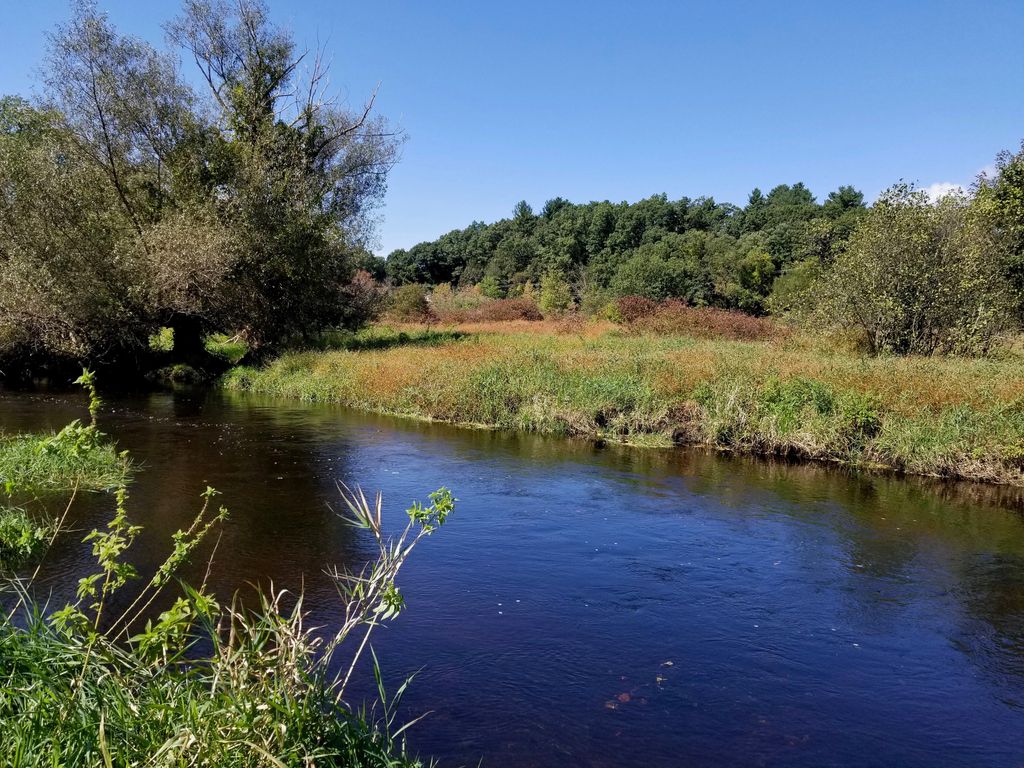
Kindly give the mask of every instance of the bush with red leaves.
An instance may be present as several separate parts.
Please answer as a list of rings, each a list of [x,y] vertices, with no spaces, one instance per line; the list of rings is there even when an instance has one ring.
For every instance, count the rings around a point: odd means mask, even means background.
[[[752,341],[768,340],[786,335],[786,329],[771,320],[751,315],[739,311],[705,307],[691,307],[678,300],[667,300],[656,307],[653,313],[641,317],[629,324],[633,330],[661,335],[682,335],[700,338],[721,338]]]
[[[652,300],[642,296],[630,295],[621,297],[616,300],[616,308],[621,321],[628,324],[636,321],[640,319],[654,314],[659,306]]]

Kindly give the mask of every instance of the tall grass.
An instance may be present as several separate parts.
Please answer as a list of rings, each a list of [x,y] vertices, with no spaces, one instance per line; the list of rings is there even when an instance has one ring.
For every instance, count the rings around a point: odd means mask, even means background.
[[[195,588],[178,581],[178,573],[227,517],[227,510],[214,504],[217,491],[207,487],[200,510],[187,530],[175,532],[169,556],[143,582],[128,558],[142,527],[129,521],[123,470],[109,525],[85,536],[97,564],[93,574],[77,580],[76,600],[54,610],[36,602],[34,578],[18,572],[62,535],[74,494],[63,516],[43,526],[20,509],[0,509],[0,594],[6,608],[0,616],[0,751],[4,766],[213,766],[217,768],[253,768],[269,766],[372,768],[417,766],[421,763],[408,753],[396,710],[408,681],[389,697],[373,657],[380,709],[354,708],[344,700],[349,680],[368,647],[373,631],[405,608],[396,577],[417,544],[442,526],[454,509],[455,498],[444,487],[407,510],[408,523],[398,537],[385,536],[380,495],[372,505],[360,491],[343,490],[348,522],[367,531],[376,545],[377,557],[359,572],[332,570],[340,601],[338,625],[314,630],[306,625],[301,595],[259,592],[256,606],[221,605],[204,583]],[[29,448],[6,453],[7,493],[17,493],[22,479],[31,486],[60,487],[83,476],[99,487],[103,473],[82,471],[106,444],[95,423],[99,402],[89,374],[84,374],[93,422],[86,427],[76,422],[54,437],[19,441]],[[109,478],[128,465],[126,454],[113,454]],[[38,444],[58,445],[54,458]],[[128,606],[118,614],[112,613],[115,604]]]
[[[781,336],[764,342],[629,333],[600,327],[595,331],[519,331],[517,324],[484,326],[459,326],[464,335],[425,346],[381,343],[388,331],[374,330],[378,347],[286,354],[262,369],[236,368],[223,379],[228,388],[345,404],[357,408],[449,422],[662,446],[685,443],[750,453],[777,454],[913,473],[1024,485],[1024,359],[865,358],[798,337]]]
[[[0,436],[0,489],[16,487],[25,490],[59,490],[74,487],[93,490],[109,490],[124,482],[131,466],[126,455],[118,452],[113,444],[94,425],[84,425],[76,420],[56,433],[45,435],[31,434]]]
[[[449,491],[442,489],[408,510],[408,525],[396,539],[384,536],[380,496],[373,505],[359,492],[344,495],[352,523],[369,531],[378,547],[377,559],[357,574],[335,570],[342,619],[327,633],[307,627],[301,598],[280,591],[260,595],[256,607],[222,606],[204,585],[174,589],[177,573],[228,513],[211,505],[216,492],[207,488],[203,507],[188,530],[175,533],[171,553],[118,616],[110,613],[115,593],[131,589],[137,574],[127,558],[141,529],[128,521],[124,488],[116,492],[117,508],[108,528],[88,534],[98,569],[79,582],[76,601],[48,613],[33,599],[31,582],[10,577],[2,584],[15,605],[0,618],[0,750],[5,766],[215,766],[219,768],[278,766],[372,767],[420,765],[407,751],[396,713],[405,685],[389,698],[373,658],[381,709],[352,708],[344,699],[349,678],[368,646],[373,630],[402,610],[404,602],[395,580],[415,545],[442,525],[455,506]]]
[[[42,435],[0,435],[0,490],[10,496],[15,488],[24,491],[81,489],[86,490],[109,490],[124,483],[130,471],[130,463],[126,453],[118,453],[112,441],[98,429],[97,418],[102,402],[97,392],[93,373],[87,370],[75,382],[82,385],[88,395],[90,423],[84,424],[78,420],[72,421],[57,433]]]

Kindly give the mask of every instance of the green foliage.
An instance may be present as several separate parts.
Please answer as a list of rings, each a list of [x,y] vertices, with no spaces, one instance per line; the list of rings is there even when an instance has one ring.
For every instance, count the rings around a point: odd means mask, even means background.
[[[12,97],[0,100],[0,177],[5,180],[0,217],[0,355],[39,365],[56,358],[131,363],[150,352],[150,338],[172,328],[176,358],[194,366],[203,355],[203,336],[228,329],[243,330],[253,350],[313,335],[323,327],[366,322],[365,306],[356,307],[351,282],[358,268],[373,267],[364,246],[396,152],[396,135],[366,108],[351,113],[322,94],[327,75],[321,54],[308,67],[292,39],[272,24],[262,0],[190,0],[168,30],[172,43],[187,50],[209,88],[205,96],[194,92],[175,57],[118,31],[91,3],[76,3],[71,21],[54,33],[43,70],[44,98],[36,105]]]
[[[397,574],[419,541],[442,525],[454,510],[455,498],[444,487],[430,495],[430,505],[413,504],[405,530],[396,539],[384,535],[380,496],[372,506],[360,492],[344,494],[353,524],[370,531],[379,554],[361,573],[333,572],[343,604],[341,624],[327,632],[306,627],[301,595],[286,609],[287,593],[260,594],[257,608],[223,607],[204,589],[182,584],[178,595],[167,595],[179,572],[228,513],[211,505],[217,492],[206,489],[202,507],[188,530],[175,532],[172,552],[142,587],[115,601],[135,584],[139,574],[126,558],[141,529],[127,520],[127,494],[121,488],[111,523],[87,535],[98,569],[79,581],[77,600],[47,614],[30,596],[30,586],[12,579],[4,584],[16,598],[14,608],[0,616],[0,656],[4,661],[4,687],[0,699],[0,752],[17,766],[159,764],[254,768],[270,765],[387,766],[401,767],[421,765],[406,752],[403,734],[412,723],[396,727],[397,709],[408,682],[389,698],[374,656],[373,663],[384,715],[372,718],[365,709],[355,711],[344,703],[345,688],[375,628],[405,607],[397,582]],[[5,512],[0,517],[0,566],[37,548],[46,535],[25,519]],[[110,614],[114,604],[127,605],[119,615]],[[154,616],[156,603],[167,607]]]
[[[496,299],[500,299],[505,297],[505,293],[502,289],[498,279],[493,275],[486,275],[480,282],[477,287],[481,294],[489,298]]]
[[[207,351],[212,355],[220,357],[230,364],[236,364],[245,357],[250,348],[245,339],[238,335],[232,336],[225,334],[210,334],[204,341],[204,345]]]
[[[74,487],[102,490],[115,486],[124,481],[129,469],[129,463],[126,456],[117,452],[103,433],[93,425],[83,425],[76,419],[57,433],[43,436],[35,435],[0,436],[0,487],[16,488],[20,490],[67,489]]]
[[[1016,155],[1005,151],[997,155],[994,178],[979,177],[975,207],[978,215],[984,225],[990,227],[1002,261],[1002,272],[1014,290],[1018,317],[1024,318],[1024,143]]]
[[[418,284],[406,284],[396,288],[391,295],[389,310],[390,314],[398,320],[420,322],[432,319],[433,314],[427,298],[426,288]]]
[[[563,276],[557,273],[552,272],[544,275],[541,282],[540,295],[538,302],[539,308],[545,317],[552,316],[558,316],[573,309],[575,305],[574,299],[570,285]]]
[[[981,354],[990,350],[995,336],[1006,329],[1015,297],[1003,276],[1001,263],[989,229],[974,215],[967,199],[952,194],[933,204],[922,191],[900,184],[887,192],[865,217],[843,252],[823,275],[817,287],[822,318],[827,322],[858,329],[864,333],[871,353],[924,354],[942,353]]]
[[[692,233],[685,235],[667,235],[657,242],[640,246],[632,257],[617,269],[610,285],[612,292],[619,296],[641,296],[657,301],[677,297],[693,304],[704,304],[708,302],[712,288],[708,266],[704,258],[705,237],[700,233]]]
[[[0,507],[0,573],[14,570],[37,557],[42,551],[50,537],[51,532],[48,526],[38,523],[22,509],[7,507]]]
[[[821,277],[822,266],[817,260],[809,259],[791,264],[773,283],[771,292],[766,301],[767,309],[773,314],[799,316],[805,315],[814,308],[816,299],[815,294],[815,286]]]
[[[519,204],[511,217],[491,224],[474,223],[465,229],[449,232],[436,241],[393,252],[387,259],[387,275],[396,283],[479,285],[482,294],[496,299],[516,295],[528,284],[539,285],[547,274],[572,275],[574,292],[592,312],[606,305],[611,294],[648,296],[656,299],[679,298],[691,303],[761,312],[774,280],[783,266],[812,254],[830,258],[840,251],[855,222],[864,209],[863,196],[850,187],[841,187],[820,206],[803,184],[777,186],[766,196],[756,191],[745,210],[707,198],[671,200],[661,194],[630,204],[604,201],[578,205],[557,197],[536,217],[525,203]]]
[[[174,329],[169,327],[161,327],[154,333],[150,335],[148,345],[151,350],[159,352],[171,352],[174,348]]]

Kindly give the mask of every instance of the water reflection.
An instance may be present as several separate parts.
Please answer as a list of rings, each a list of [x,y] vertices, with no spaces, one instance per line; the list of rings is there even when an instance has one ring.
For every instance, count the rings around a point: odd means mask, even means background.
[[[155,567],[171,533],[192,518],[207,483],[220,489],[233,513],[220,544],[213,586],[225,594],[255,579],[306,592],[315,623],[331,622],[338,597],[321,570],[327,564],[361,564],[369,544],[335,517],[338,480],[383,490],[396,526],[407,503],[446,483],[463,499],[450,527],[426,543],[404,575],[410,611],[376,641],[391,682],[423,667],[407,701],[410,717],[428,709],[434,713],[413,735],[415,746],[452,764],[565,766],[738,765],[1015,765],[1024,757],[1024,526],[1018,490],[894,477],[688,451],[650,451],[448,427],[230,394],[187,392],[117,400],[102,423],[144,465],[132,489],[132,510],[148,529],[138,554],[143,570]],[[82,411],[78,398],[0,397],[0,429],[55,428]],[[58,594],[85,565],[86,549],[70,540],[50,555],[44,576]],[[75,512],[80,529],[101,523],[109,512],[110,499],[93,496]]]

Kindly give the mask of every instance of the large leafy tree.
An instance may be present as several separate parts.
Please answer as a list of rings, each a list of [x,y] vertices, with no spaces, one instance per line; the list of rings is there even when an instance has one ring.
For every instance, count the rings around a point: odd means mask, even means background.
[[[859,329],[871,353],[923,354],[944,353],[976,354],[987,351],[995,335],[1007,328],[1011,294],[1007,287],[990,228],[976,216],[966,196],[950,195],[933,205],[924,192],[907,185],[898,185],[887,191],[866,215],[843,252],[819,283],[822,316],[831,322]]]
[[[1003,263],[1003,271],[1012,289],[1019,319],[1024,319],[1024,143],[1018,153],[1002,152],[997,157],[993,177],[981,176],[977,182],[975,206],[983,220],[990,228]]]
[[[256,350],[267,350],[331,324],[359,321],[345,305],[348,281],[365,258],[365,245],[400,138],[373,114],[373,98],[353,112],[328,95],[322,52],[301,52],[290,36],[273,25],[261,0],[186,0],[181,16],[167,27],[170,40],[198,65],[207,93],[194,93],[180,74],[176,59],[140,40],[118,34],[106,16],[84,1],[77,5],[71,22],[53,33],[45,69],[45,98],[37,108],[15,99],[4,101],[0,147],[0,223],[3,276],[0,280],[0,350],[22,355],[28,344],[37,354],[122,363],[145,353],[147,337],[164,324],[175,330],[175,353],[180,357],[201,358],[203,334],[215,329],[243,332]],[[58,226],[40,226],[49,216]]]

